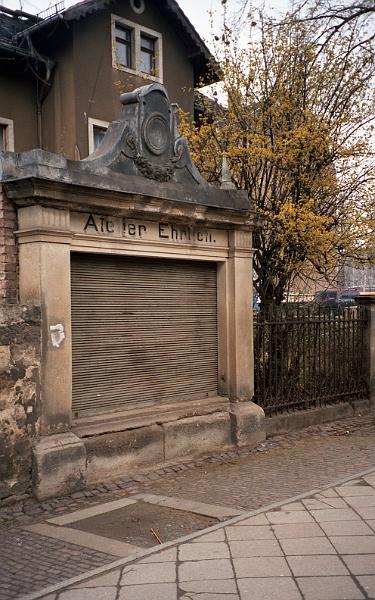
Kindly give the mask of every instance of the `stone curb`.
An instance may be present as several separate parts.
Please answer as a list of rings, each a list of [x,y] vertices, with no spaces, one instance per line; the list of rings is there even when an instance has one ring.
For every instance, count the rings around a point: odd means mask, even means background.
[[[308,492],[289,498],[285,501],[273,503],[235,517],[207,528],[169,542],[164,543],[149,549],[140,554],[133,555],[116,561],[59,583],[36,592],[19,597],[19,600],[36,600],[42,598],[47,595],[69,587],[89,579],[95,576],[103,574],[130,563],[158,552],[191,540],[257,515],[286,505],[320,493],[327,489],[339,486],[347,482],[369,474],[375,472],[375,466],[363,471],[352,475],[329,484],[321,488],[311,490]]]

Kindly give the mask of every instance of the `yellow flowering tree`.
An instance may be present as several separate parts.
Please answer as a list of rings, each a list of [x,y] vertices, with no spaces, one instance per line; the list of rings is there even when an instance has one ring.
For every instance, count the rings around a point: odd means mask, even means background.
[[[224,18],[223,31],[215,37],[217,59],[221,70],[220,102],[206,101],[204,114],[194,124],[187,115],[182,115],[182,130],[188,140],[193,157],[202,174],[215,185],[220,185],[222,155],[226,156],[234,185],[247,191],[250,200],[263,219],[264,225],[255,235],[254,283],[264,306],[281,303],[295,279],[324,276],[328,282],[333,281],[339,267],[348,259],[366,262],[374,259],[374,237],[375,213],[373,156],[371,146],[373,107],[374,50],[370,44],[359,44],[355,19],[322,46],[320,39],[319,21],[300,21],[292,14],[277,25],[260,11],[258,15],[242,16],[240,27]]]

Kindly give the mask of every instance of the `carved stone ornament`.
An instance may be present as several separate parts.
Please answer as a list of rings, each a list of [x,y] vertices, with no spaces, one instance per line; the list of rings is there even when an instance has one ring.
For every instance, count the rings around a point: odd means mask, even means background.
[[[179,106],[170,103],[165,88],[159,84],[152,84],[121,95],[120,99],[123,105],[123,118],[129,117],[130,130],[126,137],[123,151],[125,155],[133,159],[139,173],[148,178],[163,182],[169,181],[173,176],[176,169],[185,167],[189,157],[186,141],[178,135],[176,117]]]
[[[178,105],[170,102],[166,90],[161,84],[155,83],[121,95],[120,99],[123,106],[121,118],[110,125],[103,141],[98,148],[86,161],[92,163],[99,160],[108,167],[126,173],[137,175],[162,183],[172,181],[193,185],[208,186],[207,182],[200,175],[191,159],[186,140],[178,134],[177,121]]]

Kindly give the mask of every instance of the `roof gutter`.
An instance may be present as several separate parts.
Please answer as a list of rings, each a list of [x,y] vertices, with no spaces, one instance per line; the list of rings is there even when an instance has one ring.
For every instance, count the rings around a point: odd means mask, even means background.
[[[19,17],[24,17],[30,20],[37,20],[38,18],[37,16],[29,13],[27,13],[21,10],[14,10],[4,6],[5,5],[0,5],[0,12],[2,12],[9,15]]]
[[[26,33],[28,35],[37,31],[38,31],[44,27],[44,26],[49,25],[55,21],[62,20],[64,19],[62,12],[61,14],[57,14],[50,18],[48,18],[37,23],[19,32],[12,37],[13,40],[16,40],[25,37]]]

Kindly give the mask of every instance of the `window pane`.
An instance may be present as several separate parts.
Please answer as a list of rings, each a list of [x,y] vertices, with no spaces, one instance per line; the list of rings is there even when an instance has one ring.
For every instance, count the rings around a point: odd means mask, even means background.
[[[115,31],[116,43],[116,52],[117,62],[120,64],[130,68],[132,67],[132,30],[116,25]]]
[[[103,139],[107,130],[105,128],[97,126],[93,126],[93,133],[94,149],[95,151]]]
[[[140,59],[141,63],[140,66],[140,70],[144,73],[155,75],[155,40],[145,35],[141,35],[141,53]]]
[[[154,39],[144,35],[141,35],[141,49],[146,49],[151,50],[154,54],[155,48],[155,41]]]
[[[2,125],[0,125],[0,152],[6,150],[6,126]]]
[[[154,74],[154,63],[153,56],[150,54],[143,51],[141,51],[141,71],[144,73],[150,74]]]
[[[128,42],[132,41],[131,40],[131,31],[128,29],[117,26],[116,27],[116,38],[119,38]]]
[[[119,40],[116,40],[116,52],[117,62],[122,65],[126,66],[130,68],[132,67],[131,54],[131,46],[126,44]]]

